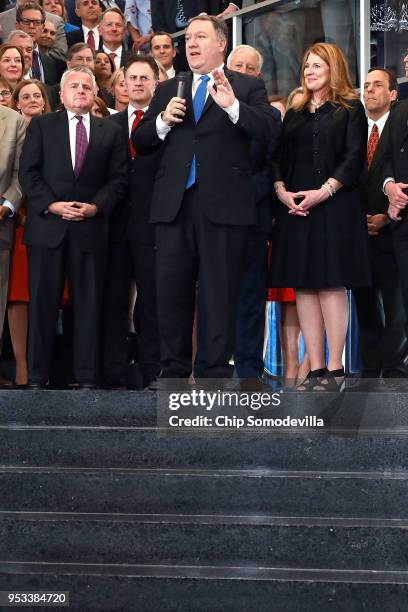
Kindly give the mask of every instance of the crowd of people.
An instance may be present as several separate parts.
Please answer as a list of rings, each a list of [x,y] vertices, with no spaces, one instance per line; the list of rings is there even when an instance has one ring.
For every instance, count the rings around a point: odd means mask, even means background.
[[[124,14],[118,6],[103,8],[97,0],[76,0],[75,11],[81,22],[80,28],[68,23],[69,6],[56,0],[22,3],[0,15],[4,43],[0,47],[0,131],[2,136],[0,230],[0,326],[7,317],[16,364],[15,387],[44,388],[49,386],[59,312],[68,311],[72,366],[69,382],[81,388],[149,387],[159,378],[201,378],[262,377],[266,298],[280,302],[285,384],[301,391],[342,391],[345,377],[342,361],[348,324],[348,288],[354,292],[359,322],[363,377],[407,376],[408,279],[404,265],[408,236],[404,210],[408,202],[407,147],[408,102],[397,102],[396,76],[384,68],[373,68],[366,77],[362,103],[352,85],[345,57],[335,44],[316,42],[304,52],[298,88],[289,95],[268,98],[262,76],[262,55],[250,45],[240,45],[227,54],[228,30],[223,17],[243,7],[241,2],[156,2],[149,12],[148,2],[128,1]],[[136,330],[139,381],[128,378],[129,342]],[[185,57],[176,49],[170,31],[185,30]],[[307,350],[299,365],[298,345],[301,332]]]

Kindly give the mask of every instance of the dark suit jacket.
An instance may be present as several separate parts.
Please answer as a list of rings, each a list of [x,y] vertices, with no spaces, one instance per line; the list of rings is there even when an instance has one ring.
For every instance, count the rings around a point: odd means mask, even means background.
[[[192,101],[192,72],[187,73],[186,94],[187,111],[183,122],[172,129],[163,143],[158,137],[156,131],[156,116],[165,109],[169,101],[177,93],[177,78],[163,82],[157,88],[149,109],[134,134],[135,149],[143,155],[161,147],[163,153],[156,176],[152,204],[151,222],[161,222],[168,223],[174,220],[181,206],[190,165],[195,153],[196,159],[196,173],[202,205],[210,221],[223,224],[242,225],[253,225],[257,221],[251,179],[250,141],[254,138],[266,143],[274,122],[268,102],[263,80],[224,69],[239,102],[239,121],[234,125],[225,111],[218,106],[209,94],[199,122],[195,123]]]
[[[397,182],[401,182],[408,183],[408,100],[403,100],[394,106],[388,121],[389,125],[389,140],[383,172],[382,180],[388,177],[394,177]]]
[[[154,0],[151,4],[152,27],[154,31],[159,31],[174,32],[176,29],[175,21],[176,21],[177,0]],[[183,3],[185,16],[188,19],[197,15],[202,12],[205,12],[212,15],[216,15],[223,11],[230,4],[229,0],[184,0]],[[240,9],[242,6],[242,0],[235,0],[234,2]]]
[[[60,245],[68,231],[74,232],[79,245],[85,251],[94,251],[104,246],[106,241],[109,215],[124,196],[127,183],[126,168],[126,153],[123,146],[123,137],[117,126],[102,119],[91,117],[89,144],[84,164],[77,178],[74,174],[71,157],[67,113],[63,111],[34,118],[29,125],[20,160],[19,178],[24,192],[27,196],[27,215],[23,242],[28,245],[55,248]],[[96,204],[99,212],[96,216],[77,223],[69,222],[54,214],[44,214],[47,208],[52,202],[73,200]]]
[[[59,83],[60,77],[59,79],[59,74],[56,62],[53,58],[39,50],[39,55],[42,65],[44,73],[44,78],[45,84],[49,85],[53,85]]]
[[[83,43],[85,42],[82,27],[79,28],[81,29],[68,32],[66,34],[68,48],[72,46],[77,43]]]
[[[318,152],[319,166],[316,170],[322,179],[322,183],[329,177],[335,178],[343,184],[342,191],[356,186],[362,171],[362,166],[366,151],[367,121],[364,108],[359,100],[349,100],[350,109],[340,107],[334,108],[326,107],[320,114],[320,135],[318,143]],[[301,125],[307,120],[307,110],[296,111],[290,110],[285,114],[279,148],[272,165],[272,178],[274,182],[280,180],[290,185],[296,160],[297,150],[297,143],[296,134]]]
[[[367,160],[365,160],[364,167],[360,180],[359,188],[360,198],[366,214],[386,214],[388,207],[388,199],[384,194],[382,190],[385,157],[389,143],[389,136],[390,114],[384,127],[369,169],[367,165]],[[390,225],[386,225],[380,232],[378,236],[370,237],[370,241],[375,241],[377,246],[390,251],[392,247],[391,240]]]
[[[154,227],[149,221],[151,209],[151,203],[154,184],[154,180],[160,160],[162,149],[159,149],[148,155],[138,155],[132,160],[128,147],[128,169],[129,189],[127,198],[130,209],[129,227],[128,225],[130,239],[135,239],[145,244],[150,244],[154,243]],[[121,128],[126,141],[128,141],[128,114],[127,109],[119,113],[110,116],[109,119],[118,124]],[[124,223],[125,215],[122,215]]]
[[[85,43],[83,30],[80,24],[79,29],[79,30],[76,30],[66,33],[67,43],[68,47],[70,47],[77,43]],[[99,46],[98,50],[102,50],[102,39],[100,36],[99,41]]]
[[[274,120],[271,129],[269,138],[267,143],[263,143],[258,140],[251,140],[251,158],[252,176],[254,196],[257,209],[258,225],[259,230],[269,233],[272,228],[271,224],[273,215],[274,198],[274,194],[270,170],[273,157],[278,141],[279,134],[281,129],[281,113],[270,105],[270,113]]]

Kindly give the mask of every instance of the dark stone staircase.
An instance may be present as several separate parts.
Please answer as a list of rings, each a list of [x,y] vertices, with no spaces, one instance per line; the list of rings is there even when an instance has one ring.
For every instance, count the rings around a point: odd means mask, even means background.
[[[0,391],[0,590],[70,591],[70,610],[89,612],[95,610],[149,612],[332,612],[404,612],[408,611],[408,396],[400,393],[358,394],[349,402],[319,398],[322,414],[335,416],[324,430],[275,432],[270,430],[201,432],[181,431],[166,432],[156,429],[156,394],[152,392]],[[291,399],[291,414],[305,414],[317,398],[298,394]]]

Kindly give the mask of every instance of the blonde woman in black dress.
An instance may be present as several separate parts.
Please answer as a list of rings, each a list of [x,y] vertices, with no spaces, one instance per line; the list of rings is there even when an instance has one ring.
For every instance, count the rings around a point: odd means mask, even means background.
[[[342,360],[348,324],[348,303],[346,288],[369,286],[370,278],[365,221],[356,186],[364,161],[367,136],[367,121],[363,107],[352,87],[345,60],[341,50],[332,44],[318,43],[308,49],[303,60],[301,75],[303,95],[286,114],[279,146],[272,170],[275,190],[281,203],[274,238],[274,255],[272,259],[270,287],[294,287],[300,324],[311,366],[308,377],[298,390],[342,390],[344,383],[344,372]],[[326,331],[329,350],[327,369],[324,357],[324,335]]]

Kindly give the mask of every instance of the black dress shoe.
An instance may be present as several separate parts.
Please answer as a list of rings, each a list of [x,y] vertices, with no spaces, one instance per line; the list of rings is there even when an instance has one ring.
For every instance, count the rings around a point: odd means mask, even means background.
[[[84,383],[79,383],[77,388],[80,390],[94,390],[98,389],[98,385],[92,382],[82,382]]]
[[[26,389],[31,390],[41,390],[45,389],[46,385],[45,383],[39,382],[30,382],[26,385]]]

